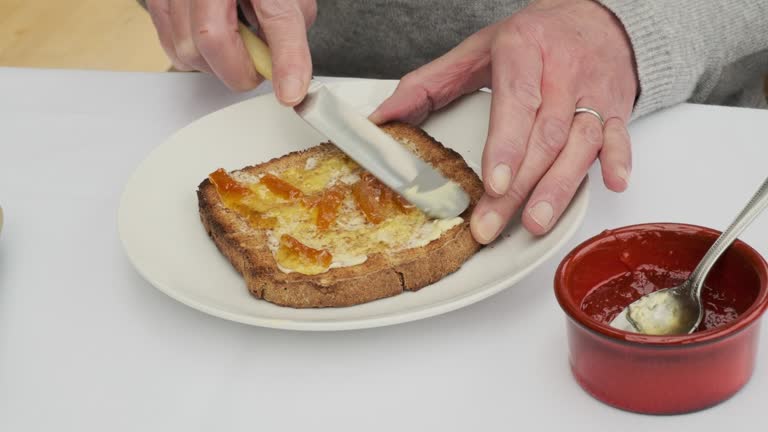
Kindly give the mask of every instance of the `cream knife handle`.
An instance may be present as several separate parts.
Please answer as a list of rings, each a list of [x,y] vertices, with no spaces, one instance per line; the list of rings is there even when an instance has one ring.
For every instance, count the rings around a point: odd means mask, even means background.
[[[265,42],[251,31],[247,26],[240,22],[238,29],[245,46],[251,58],[256,71],[268,80],[272,80],[272,61],[269,48]]]

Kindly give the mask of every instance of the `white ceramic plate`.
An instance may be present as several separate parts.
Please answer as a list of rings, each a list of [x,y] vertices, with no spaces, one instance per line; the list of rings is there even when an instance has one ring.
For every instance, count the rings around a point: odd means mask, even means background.
[[[568,210],[550,234],[536,238],[527,233],[518,221],[511,224],[498,242],[475,255],[459,271],[424,289],[353,307],[303,310],[280,307],[251,297],[242,279],[207,236],[199,220],[196,195],[197,185],[215,168],[235,169],[265,161],[321,142],[323,138],[303,122],[290,110],[279,106],[271,94],[234,105],[209,115],[185,127],[153,151],[137,169],[124,190],[119,211],[119,232],[128,257],[141,274],[153,285],[176,300],[201,311],[226,319],[259,326],[300,330],[344,330],[389,325],[438,315],[479,301],[512,286],[560,248],[576,230],[584,217],[588,202],[586,184],[582,185]],[[486,132],[491,98],[487,93],[478,92],[432,116],[422,127],[442,143],[459,152],[478,171]],[[396,83],[389,81],[360,80],[331,84],[336,93],[366,113],[393,91]]]

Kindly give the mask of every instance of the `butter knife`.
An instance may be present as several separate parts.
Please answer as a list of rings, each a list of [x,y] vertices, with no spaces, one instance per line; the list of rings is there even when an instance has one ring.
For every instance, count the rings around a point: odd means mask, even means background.
[[[429,216],[442,219],[456,217],[465,211],[470,201],[466,192],[457,184],[444,176],[331,92],[325,85],[313,79],[309,87],[307,97],[293,109],[303,120],[329,139],[341,150],[385,184]],[[241,23],[238,29],[257,71],[267,79],[272,79],[271,55],[268,46],[246,26]]]

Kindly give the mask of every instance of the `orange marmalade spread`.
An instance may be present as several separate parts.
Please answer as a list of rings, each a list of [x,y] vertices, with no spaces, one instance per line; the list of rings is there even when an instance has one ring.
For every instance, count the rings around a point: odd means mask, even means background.
[[[446,231],[462,222],[461,218],[442,220],[430,219],[339,151],[332,151],[317,157],[309,158],[303,166],[294,167],[278,172],[270,172],[257,175],[239,171],[230,174],[221,169],[210,174],[209,179],[214,184],[224,206],[235,213],[253,228],[267,231],[268,245],[281,271],[308,274],[319,274],[334,268],[361,264],[373,253],[390,253],[423,246],[438,238]]]

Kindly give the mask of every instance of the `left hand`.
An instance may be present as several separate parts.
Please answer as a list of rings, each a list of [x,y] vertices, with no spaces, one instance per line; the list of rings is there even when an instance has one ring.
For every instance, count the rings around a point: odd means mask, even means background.
[[[535,235],[543,234],[550,230],[570,202],[594,160],[599,157],[604,181],[609,189],[619,192],[627,188],[631,165],[630,141],[626,128],[638,90],[638,82],[631,45],[622,25],[612,13],[593,0],[537,0],[519,12],[474,34],[444,56],[405,76],[392,96],[371,115],[371,120],[379,124],[396,118],[418,124],[432,111],[443,107],[458,97],[484,87],[493,89],[489,131],[483,154],[482,169],[485,193],[477,205],[471,219],[472,235],[481,243],[487,244],[497,237],[517,210],[525,203],[522,219],[524,226]],[[604,128],[597,117],[589,114],[573,115],[576,107],[589,107],[600,113],[605,121]]]

